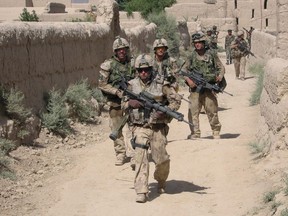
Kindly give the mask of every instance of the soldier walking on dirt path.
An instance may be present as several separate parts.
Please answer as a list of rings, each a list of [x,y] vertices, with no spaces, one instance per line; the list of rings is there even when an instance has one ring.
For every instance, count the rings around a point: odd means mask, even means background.
[[[136,198],[136,202],[140,203],[144,203],[147,201],[147,197],[149,190],[148,186],[149,170],[148,150],[150,149],[153,162],[156,164],[155,168],[154,177],[158,184],[158,192],[161,193],[165,192],[165,183],[168,177],[170,168],[170,161],[169,156],[166,150],[167,140],[167,136],[169,128],[167,124],[171,121],[171,118],[164,113],[153,109],[149,110],[138,100],[130,97],[130,99],[128,94],[127,98],[124,97],[123,104],[125,111],[129,113],[129,127],[132,132],[132,138],[131,143],[135,150],[134,154],[135,166],[135,172],[134,187],[137,194]],[[139,76],[129,81],[128,87],[133,93],[138,94],[145,92],[150,93],[157,102],[167,106],[172,110],[178,110],[181,103],[181,98],[173,93],[176,91],[169,85],[158,83],[154,76],[153,69],[153,61],[152,57],[146,54],[140,54],[135,61],[135,66]]]
[[[131,58],[130,53],[129,45],[126,39],[117,37],[113,44],[113,49],[114,55],[103,63],[101,65],[100,75],[99,86],[107,100],[107,104],[111,107],[109,108],[110,124],[111,131],[115,131],[123,121],[123,111],[121,108],[121,100],[123,95],[123,91],[119,89],[119,82],[123,76],[128,81],[135,77],[135,71],[133,59]],[[114,147],[116,158],[115,165],[119,166],[124,164],[126,157],[126,150],[124,138],[122,131],[122,128],[118,133],[118,137],[114,141]]]
[[[246,52],[250,50],[248,43],[244,38],[244,32],[241,30],[237,32],[237,37],[232,43],[230,47],[231,47],[231,51],[234,65],[235,71],[235,77],[236,79],[240,79],[243,81],[245,80],[246,60],[247,55],[250,53]]]
[[[232,34],[232,30],[230,28],[227,32],[229,33],[225,36],[225,43],[226,59],[226,63],[227,65],[232,64],[232,58],[231,51],[231,47],[230,47],[232,42],[235,40],[235,35]]]
[[[215,92],[209,89],[205,88],[197,88],[197,84],[190,78],[185,76],[184,78],[186,83],[189,87],[190,94],[189,99],[191,103],[188,112],[188,116],[189,122],[193,124],[193,126],[190,126],[191,134],[186,138],[191,139],[201,138],[200,124],[199,121],[199,116],[202,106],[203,106],[206,113],[213,133],[212,134],[214,139],[219,139],[220,137],[221,124],[220,124],[218,116],[218,104],[217,97]],[[197,71],[202,74],[200,74],[208,83],[213,84],[220,83],[224,77],[225,69],[219,58],[214,50],[208,49],[205,46],[206,40],[204,34],[200,33],[196,33],[192,35],[192,41],[194,45],[194,49],[188,58],[186,68],[187,71]]]

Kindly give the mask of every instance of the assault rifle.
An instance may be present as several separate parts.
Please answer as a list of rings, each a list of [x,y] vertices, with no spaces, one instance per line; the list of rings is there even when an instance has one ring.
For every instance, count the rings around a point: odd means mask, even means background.
[[[253,53],[249,50],[247,46],[246,46],[238,40],[236,40],[236,42],[238,49],[242,52],[243,52],[248,55],[249,54],[250,54],[254,57],[256,58],[257,57],[253,54],[255,53]]]
[[[225,84],[222,86],[217,83],[213,84],[209,83],[206,79],[203,78],[203,74],[195,70],[189,71],[189,73],[185,72],[181,70],[179,74],[183,76],[185,76],[192,80],[197,85],[196,90],[196,92],[200,92],[203,89],[208,89],[217,93],[222,92],[220,93],[225,93],[231,96],[233,96],[234,95],[225,91],[224,92],[224,88],[227,86],[224,76],[223,79],[222,79]]]
[[[124,95],[128,96],[129,98],[137,100],[141,102],[142,103],[145,110],[144,114],[146,110],[149,114],[151,110],[160,111],[173,118],[177,119],[178,121],[182,121],[192,126],[194,125],[184,119],[184,115],[182,113],[175,111],[164,105],[160,103],[155,100],[153,95],[148,92],[144,91],[143,91],[138,94],[135,93],[129,90],[126,82],[124,77],[123,76],[119,84],[121,90],[124,91]],[[119,132],[124,126],[126,123],[128,119],[128,115],[125,115],[122,122],[121,123],[118,128],[109,135],[109,137],[113,140],[117,139]]]

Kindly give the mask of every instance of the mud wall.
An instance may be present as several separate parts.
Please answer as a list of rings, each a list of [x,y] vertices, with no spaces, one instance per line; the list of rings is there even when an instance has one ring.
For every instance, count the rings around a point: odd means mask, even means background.
[[[51,23],[47,22],[40,23],[28,22],[6,22],[0,24],[0,84],[10,87],[16,87],[25,94],[26,104],[36,112],[43,108],[44,103],[43,99],[43,95],[54,87],[57,89],[65,89],[70,84],[86,77],[92,85],[97,85],[99,66],[105,59],[111,57],[113,53],[112,45],[116,35],[121,35],[129,40],[132,48],[141,52],[148,52],[147,44],[152,44],[155,38],[156,28],[155,24],[133,28],[128,31],[120,28],[119,21],[119,12],[116,4],[112,3],[109,7],[98,8],[106,12],[98,20],[99,23],[78,22],[74,23],[64,22]]]
[[[270,60],[269,60],[265,68],[264,85],[261,97],[260,105],[260,109],[261,115],[259,123],[259,130],[257,134],[257,137],[260,143],[265,143],[271,152],[281,149],[287,149],[288,145],[288,109],[287,111],[288,103],[288,61],[280,58],[275,58]]]

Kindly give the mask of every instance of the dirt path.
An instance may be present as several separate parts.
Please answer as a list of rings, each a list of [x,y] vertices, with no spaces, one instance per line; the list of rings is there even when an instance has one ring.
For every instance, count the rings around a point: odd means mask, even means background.
[[[140,204],[135,202],[135,193],[133,187],[133,178],[134,174],[128,163],[120,167],[114,166],[114,154],[112,144],[108,137],[103,143],[96,143],[74,153],[73,157],[76,163],[72,169],[48,179],[43,186],[24,201],[22,215],[63,216],[93,216],[97,215],[118,216],[124,215],[129,216],[135,215],[139,216],[162,215],[170,216],[174,215],[185,216],[189,215],[202,216],[239,216],[244,215],[254,207],[261,198],[266,186],[256,174],[253,158],[250,154],[248,143],[253,141],[259,113],[259,106],[249,107],[249,98],[253,90],[256,79],[251,77],[243,81],[235,80],[233,65],[228,65],[226,75],[228,82],[227,91],[233,93],[234,97],[223,94],[219,94],[219,103],[220,109],[219,114],[222,125],[221,140],[213,140],[206,115],[202,113],[200,121],[202,134],[202,139],[194,141],[185,139],[189,133],[188,126],[184,123],[173,121],[170,127],[168,150],[171,157],[171,170],[167,184],[167,193],[160,196],[156,193],[156,181],[150,176],[150,185],[151,190],[148,203]],[[180,111],[187,116],[187,103],[183,101]],[[151,162],[150,175],[153,176],[154,166]],[[108,122],[103,122],[103,127],[108,128]],[[187,98],[189,92],[184,92]]]

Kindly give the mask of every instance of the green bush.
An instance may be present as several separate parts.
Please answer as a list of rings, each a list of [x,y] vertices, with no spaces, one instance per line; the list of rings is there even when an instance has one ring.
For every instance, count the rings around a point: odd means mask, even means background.
[[[266,143],[262,143],[250,142],[249,145],[251,149],[251,153],[254,154],[264,153],[264,150],[267,145]]]
[[[89,88],[89,86],[87,80],[81,80],[81,81],[75,84],[69,86],[65,94],[66,102],[69,104],[72,118],[76,118],[83,122],[85,122],[90,121],[90,119],[96,114],[93,112],[93,108],[90,102],[92,96],[92,92]]]
[[[32,13],[28,12],[27,9],[28,8],[24,8],[22,13],[21,13],[19,18],[21,22],[22,21],[35,22],[39,22],[39,18],[35,11],[36,10],[32,10]]]
[[[44,127],[48,129],[48,130],[57,134],[63,135],[67,135],[71,133],[71,128],[68,121],[68,110],[66,109],[65,102],[65,97],[62,96],[60,92],[53,89],[49,92],[47,100],[47,107],[46,105],[47,112],[41,114],[42,123]]]
[[[264,65],[259,64],[255,64],[249,67],[249,71],[250,73],[255,75],[258,76],[257,82],[256,84],[256,88],[252,94],[249,100],[250,104],[250,106],[258,105],[260,103],[260,99],[263,88],[264,72]]]
[[[169,7],[173,4],[176,3],[176,0],[148,0],[150,1],[144,0],[118,0],[120,7],[120,9],[125,9],[123,10],[127,11],[128,15],[130,15],[135,11],[139,11],[141,14],[143,18],[147,18],[150,13],[154,13],[156,14],[164,11],[165,7]]]
[[[272,191],[268,192],[264,194],[264,198],[263,199],[264,203],[268,203],[269,202],[274,201],[275,197],[277,193],[276,191]]]
[[[8,155],[11,151],[15,150],[17,146],[16,143],[10,140],[2,138],[0,138],[0,152],[4,155]]]
[[[280,216],[288,216],[288,208],[286,208],[281,211]]]
[[[2,102],[2,106],[1,109],[3,109],[5,115],[14,121],[16,125],[20,128],[20,130],[17,135],[18,138],[22,139],[26,136],[30,134],[29,133],[25,128],[26,128],[26,120],[30,117],[32,116],[31,110],[25,107],[24,104],[24,98],[25,98],[24,94],[20,91],[16,89],[12,88],[8,91],[2,87],[0,89],[0,101]]]

